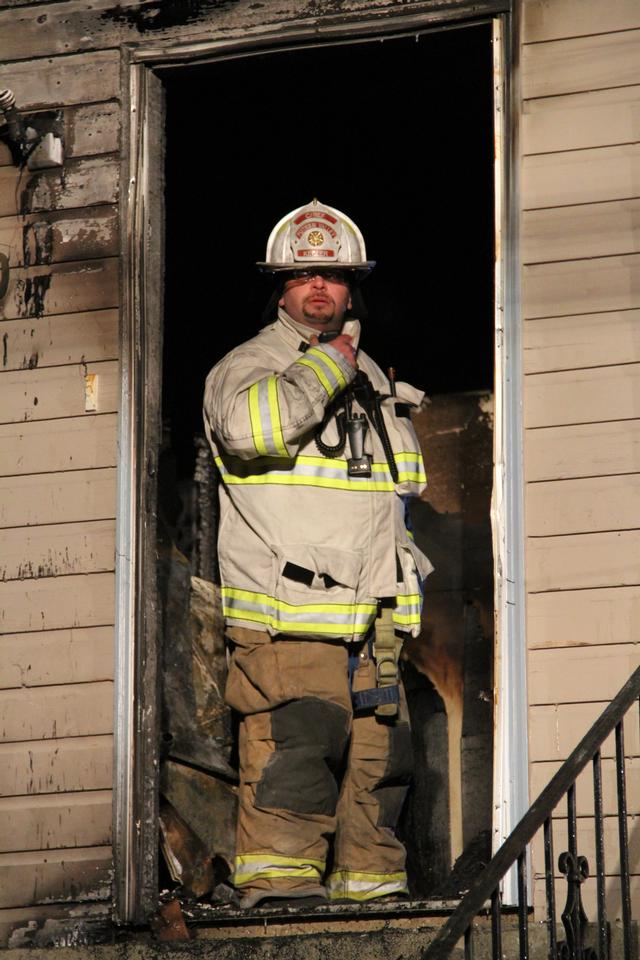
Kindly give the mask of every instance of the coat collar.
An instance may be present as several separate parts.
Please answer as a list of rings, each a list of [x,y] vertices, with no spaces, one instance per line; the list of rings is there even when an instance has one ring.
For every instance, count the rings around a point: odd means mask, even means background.
[[[289,344],[298,349],[301,342],[308,344],[310,338],[315,332],[312,328],[305,324],[300,323],[291,318],[283,308],[279,306],[276,326],[280,333]],[[359,319],[345,319],[341,332],[351,336],[356,350],[358,349],[361,327]]]

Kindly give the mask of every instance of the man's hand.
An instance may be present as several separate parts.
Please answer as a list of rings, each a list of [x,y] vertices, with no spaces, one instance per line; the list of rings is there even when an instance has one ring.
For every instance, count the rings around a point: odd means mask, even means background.
[[[340,334],[328,342],[330,345],[341,353],[353,368],[357,367],[356,358],[356,352],[353,346],[352,337],[347,334]],[[312,335],[309,341],[312,346],[319,345],[318,336]]]

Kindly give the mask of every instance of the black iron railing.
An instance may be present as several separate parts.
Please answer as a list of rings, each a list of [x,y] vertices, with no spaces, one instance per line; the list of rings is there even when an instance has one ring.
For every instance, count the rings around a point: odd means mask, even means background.
[[[624,960],[637,960],[632,954],[632,920],[626,788],[626,768],[623,725],[626,714],[640,698],[640,668],[638,668],[561,767],[471,887],[455,911],[423,954],[423,960],[445,960],[459,940],[463,938],[465,960],[473,959],[473,922],[489,902],[491,917],[491,960],[503,960],[500,884],[507,872],[515,865],[517,873],[519,952],[520,960],[529,959],[529,912],[527,890],[527,847],[539,830],[543,829],[548,960],[609,960],[609,930],[605,892],[605,852],[601,749],[608,736],[615,731],[615,752],[619,854]],[[596,863],[597,947],[585,945],[587,919],[582,905],[581,886],[590,874],[587,859],[578,853],[576,780],[590,762],[593,770],[594,824]],[[554,870],[553,813],[565,796],[567,807],[568,850],[560,853],[557,867],[567,882],[567,898],[561,917],[564,929],[564,939],[558,941]]]

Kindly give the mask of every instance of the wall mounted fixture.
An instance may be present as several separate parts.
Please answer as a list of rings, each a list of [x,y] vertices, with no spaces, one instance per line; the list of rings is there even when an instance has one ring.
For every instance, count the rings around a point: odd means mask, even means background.
[[[7,143],[14,163],[18,166],[26,165],[31,170],[63,166],[63,147],[62,140],[55,128],[60,124],[58,114],[41,114],[25,119],[16,106],[15,95],[10,89],[0,89],[0,139]]]

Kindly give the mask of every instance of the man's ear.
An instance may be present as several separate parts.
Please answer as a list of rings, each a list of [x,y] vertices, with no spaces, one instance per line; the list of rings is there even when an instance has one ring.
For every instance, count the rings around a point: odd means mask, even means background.
[[[352,299],[350,296],[349,298],[346,309],[350,311],[352,308]]]
[[[284,308],[285,304],[284,303],[284,297],[281,297],[278,301],[278,305],[279,307]]]

